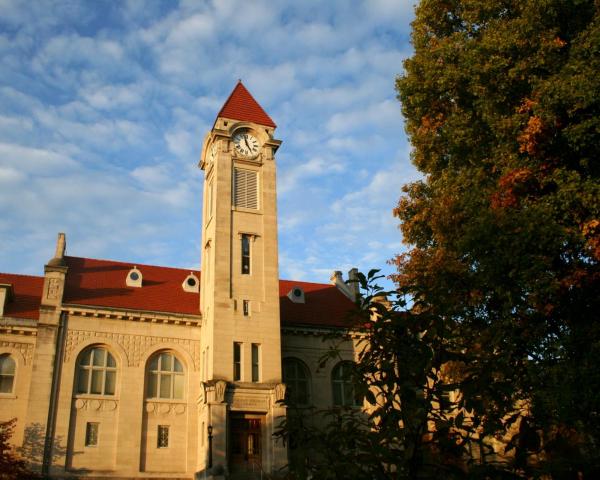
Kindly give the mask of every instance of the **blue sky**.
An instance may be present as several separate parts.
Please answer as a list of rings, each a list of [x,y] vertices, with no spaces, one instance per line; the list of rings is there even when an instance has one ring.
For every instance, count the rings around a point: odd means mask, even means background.
[[[326,283],[333,270],[382,268],[391,271],[384,262],[402,249],[401,236],[391,212],[405,183],[418,177],[409,160],[410,150],[394,88],[394,77],[402,72],[402,60],[412,53],[409,38],[414,2],[403,0],[335,1],[220,0],[216,1],[0,1],[0,271],[42,275],[44,263],[52,256],[58,231],[67,233],[67,253],[71,255],[197,269],[200,257],[202,174],[197,165],[204,136],[239,77],[279,127],[275,135],[284,142],[277,155],[280,277]]]

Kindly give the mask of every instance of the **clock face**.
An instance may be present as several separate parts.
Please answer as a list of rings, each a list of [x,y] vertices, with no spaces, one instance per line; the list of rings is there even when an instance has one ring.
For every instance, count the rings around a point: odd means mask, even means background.
[[[259,151],[259,142],[253,135],[246,131],[240,131],[235,134],[232,139],[234,144],[235,150],[241,155],[248,157],[252,157],[258,155]]]

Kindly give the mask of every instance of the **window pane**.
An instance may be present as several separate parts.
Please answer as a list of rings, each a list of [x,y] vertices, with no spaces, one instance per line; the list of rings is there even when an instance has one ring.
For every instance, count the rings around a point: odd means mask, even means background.
[[[150,373],[148,377],[147,397],[152,398],[157,398],[157,379],[158,375],[154,373]]]
[[[86,423],[86,431],[85,446],[97,446],[98,442],[98,429],[99,423]]]
[[[89,349],[84,352],[81,355],[79,364],[82,365],[89,365],[90,363],[91,349]]]
[[[160,376],[160,398],[171,398],[171,375],[169,374],[164,374]]]
[[[1,357],[0,358],[0,374],[9,375],[14,375],[15,371],[15,362],[10,356],[6,355]]]
[[[106,352],[104,349],[96,348],[94,349],[93,350],[93,365],[96,366],[104,366],[105,364],[105,356]]]
[[[115,392],[116,376],[116,372],[114,371],[107,371],[106,373],[105,382],[105,386],[104,393],[107,395],[113,395]]]
[[[341,405],[343,404],[342,397],[342,388],[340,383],[338,382],[334,382],[333,385],[333,399],[334,405]]]
[[[170,354],[164,353],[160,355],[161,362],[160,365],[160,370],[163,371],[172,371],[172,357]]]
[[[173,357],[174,367],[174,371],[177,372],[183,372],[183,368],[181,363],[180,362],[177,358]]]
[[[158,361],[159,357],[158,356],[154,356],[151,360],[149,365],[149,369],[154,371],[158,370]]]
[[[250,254],[250,249],[249,236],[243,233],[242,238],[242,255],[245,256],[249,256]]]
[[[89,370],[80,367],[79,369],[78,376],[77,389],[77,393],[88,393],[88,386]]]
[[[184,383],[184,376],[182,375],[175,375],[174,378],[174,393],[173,398],[178,399],[182,399],[183,397]]]
[[[308,403],[308,397],[307,384],[304,382],[298,382],[296,385],[297,398],[296,399],[297,403],[302,404],[304,405]]]
[[[12,391],[14,376],[2,375],[0,377],[0,393],[11,393]]]
[[[105,373],[101,370],[92,370],[92,376],[91,389],[90,393],[95,394],[102,394],[103,378],[103,373]]]
[[[164,448],[168,447],[169,439],[169,426],[160,426],[159,424],[158,429],[157,448]]]
[[[116,363],[113,356],[108,352],[107,353],[107,366],[110,367],[116,367]]]

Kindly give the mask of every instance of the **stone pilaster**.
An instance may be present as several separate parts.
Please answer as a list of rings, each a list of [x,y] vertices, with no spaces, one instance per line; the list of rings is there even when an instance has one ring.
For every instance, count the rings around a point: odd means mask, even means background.
[[[59,330],[61,311],[67,268],[64,258],[65,246],[65,235],[59,233],[55,257],[51,259],[45,267],[44,285],[41,302],[37,333],[36,345],[33,360],[30,391],[24,435],[23,448],[31,467],[40,471],[46,470],[52,459],[52,425],[55,413],[50,410],[55,404],[58,385],[53,388],[57,350],[59,339]]]

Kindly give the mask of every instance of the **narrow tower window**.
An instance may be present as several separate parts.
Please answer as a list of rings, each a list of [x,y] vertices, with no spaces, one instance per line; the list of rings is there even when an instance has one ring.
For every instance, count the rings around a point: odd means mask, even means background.
[[[252,344],[252,382],[259,382],[259,369],[260,345],[256,344]]]
[[[233,373],[233,377],[234,381],[241,381],[241,343],[234,343],[234,350],[233,354],[234,354],[233,368],[234,372]]]
[[[245,316],[249,316],[250,310],[250,304],[249,300],[243,300],[243,315]]]
[[[242,260],[241,267],[241,274],[250,274],[250,235],[242,234],[241,243],[241,256]]]

